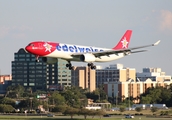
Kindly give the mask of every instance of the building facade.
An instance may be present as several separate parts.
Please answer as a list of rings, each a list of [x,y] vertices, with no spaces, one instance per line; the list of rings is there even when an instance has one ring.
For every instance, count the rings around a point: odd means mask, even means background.
[[[128,98],[126,97],[130,97],[137,98],[138,97],[148,89],[148,88],[153,87],[159,86],[166,87],[172,83],[172,80],[163,82],[159,82],[153,81],[150,79],[148,79],[144,81],[138,81],[140,80],[135,81],[131,79],[131,80],[124,82],[105,82],[104,85],[104,91],[107,93],[108,97],[119,97],[123,99]]]
[[[70,73],[69,70],[65,69],[64,68],[64,64],[65,64],[63,60],[57,60],[57,63],[53,64],[49,64],[42,62],[41,58],[39,63],[35,62],[35,56],[26,52],[25,50],[21,48],[18,52],[14,54],[14,61],[12,61],[12,85],[16,85],[19,84],[27,88],[29,87],[33,89],[34,91],[37,90],[46,90],[48,89],[50,85],[60,85],[58,84],[66,85],[70,85],[70,79],[69,80],[68,77],[70,78]],[[67,77],[62,75],[65,73],[69,73],[67,75]],[[64,81],[66,82],[63,82]]]
[[[136,74],[137,78],[138,78],[142,81],[144,81],[148,79],[151,79],[153,81],[157,81],[161,82],[166,81],[170,81],[171,80],[171,76],[170,75],[166,75],[165,72],[162,72],[161,68],[143,68],[143,69],[142,73],[138,73]]]
[[[5,80],[12,80],[12,76],[10,75],[0,75],[0,84],[4,84]]]
[[[12,80],[12,76],[10,75],[0,75],[0,94],[5,94],[6,92],[7,87],[11,85]]]
[[[72,72],[72,86],[76,86],[81,87],[84,89],[89,89],[90,92],[94,91],[96,88],[96,71],[91,69],[92,68],[85,66],[87,67],[83,66],[85,67],[75,67],[75,68]]]
[[[104,82],[116,82],[121,81],[119,82],[124,82],[130,79],[133,79],[135,82],[136,76],[136,70],[132,68],[124,68],[122,64],[117,64],[113,65],[110,65],[110,67],[106,67],[105,69],[100,69],[96,70],[96,87],[98,87],[100,85],[104,84]]]

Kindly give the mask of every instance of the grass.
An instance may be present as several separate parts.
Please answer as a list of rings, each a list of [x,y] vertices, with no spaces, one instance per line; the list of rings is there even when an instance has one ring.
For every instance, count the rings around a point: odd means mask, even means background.
[[[57,116],[53,117],[41,116],[15,116],[9,115],[11,116],[1,115],[0,118],[0,120],[15,120],[13,119],[20,120],[69,120],[70,118],[70,116]],[[131,120],[171,120],[171,118],[148,118],[144,116],[135,116],[135,118]],[[101,120],[128,120],[122,115],[120,116],[113,116],[105,118],[106,117],[102,117]],[[82,116],[74,116],[72,120],[84,120],[84,117]],[[88,116],[87,120],[100,120],[100,119],[97,115],[96,117],[92,119],[91,116]]]
[[[14,119],[19,120],[70,120],[70,116],[57,116],[53,117],[41,116],[42,115],[36,116],[25,116],[9,115],[0,115],[0,120],[16,120]],[[112,116],[110,117],[102,117],[101,120],[126,120],[128,119],[124,118],[124,114],[132,114],[139,113],[135,111],[125,111],[121,113],[122,112],[116,111],[108,111],[107,114],[112,114]],[[171,120],[172,118],[162,118],[158,117],[156,118],[150,117],[146,117],[146,115],[151,115],[152,117],[153,113],[149,110],[142,110],[141,112],[138,112],[144,114],[142,115],[144,116],[136,116],[135,114],[135,118],[131,120]],[[84,120],[84,116],[80,115],[81,116],[74,116],[72,120]],[[98,116],[96,116],[92,119],[92,116],[88,116],[87,119],[87,120],[100,120],[100,117]],[[161,111],[167,111],[165,110],[159,110],[154,114],[160,115]],[[168,110],[170,115],[172,115],[172,110]],[[121,115],[113,115],[115,114],[123,114]]]

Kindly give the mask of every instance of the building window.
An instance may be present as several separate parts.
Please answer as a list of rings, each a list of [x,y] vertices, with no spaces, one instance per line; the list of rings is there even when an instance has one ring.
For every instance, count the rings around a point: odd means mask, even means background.
[[[34,83],[29,83],[29,86],[34,86],[36,84]]]

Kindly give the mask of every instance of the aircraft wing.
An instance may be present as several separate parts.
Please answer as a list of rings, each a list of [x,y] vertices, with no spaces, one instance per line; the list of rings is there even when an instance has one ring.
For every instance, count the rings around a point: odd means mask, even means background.
[[[132,51],[133,50],[144,48],[158,45],[160,42],[160,40],[156,42],[156,43],[148,45],[141,46],[130,48],[125,49],[113,50],[114,49],[110,50],[103,51],[97,52],[91,52],[89,53],[94,55],[95,55],[95,57],[107,56],[113,54],[117,54],[118,56],[118,53],[124,53],[131,52],[132,53],[145,52],[146,50]],[[83,54],[87,54],[85,53],[75,53],[71,55],[75,57],[82,55]],[[90,52],[88,52],[86,52],[88,53]]]

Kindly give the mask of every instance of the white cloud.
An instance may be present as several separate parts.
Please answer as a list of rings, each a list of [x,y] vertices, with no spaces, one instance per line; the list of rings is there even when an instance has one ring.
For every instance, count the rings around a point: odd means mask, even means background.
[[[33,29],[31,27],[27,26],[15,26],[7,27],[3,26],[1,27],[0,28],[0,38],[3,38],[8,36],[16,38],[22,38],[26,37],[25,33],[27,32],[25,31],[30,31]]]
[[[1,27],[0,28],[0,38],[4,37],[9,33],[10,29],[9,27],[3,27],[5,26]]]
[[[25,39],[26,38],[26,34],[22,33],[18,33],[16,34],[12,34],[12,38],[17,39]]]
[[[167,10],[162,10],[161,13],[161,18],[160,25],[160,29],[164,31],[165,30],[172,30],[172,12]]]

